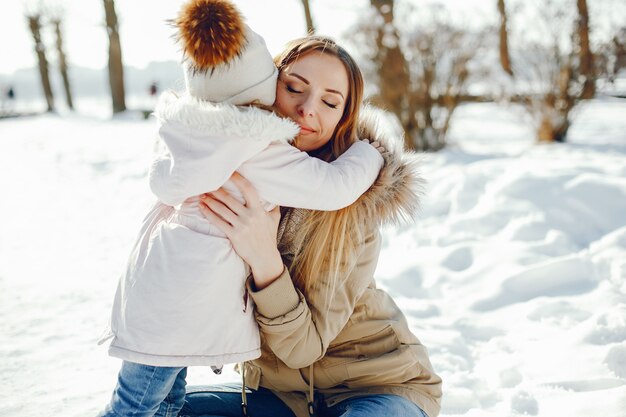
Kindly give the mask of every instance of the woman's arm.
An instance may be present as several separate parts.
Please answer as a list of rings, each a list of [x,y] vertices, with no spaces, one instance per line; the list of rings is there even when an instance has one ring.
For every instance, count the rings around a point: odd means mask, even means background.
[[[357,263],[340,278],[333,290],[333,298],[329,306],[324,292],[314,291],[306,297],[295,287],[286,268],[281,275],[264,289],[255,291],[251,288],[250,293],[256,305],[256,319],[268,345],[274,354],[288,366],[294,369],[306,367],[322,358],[329,346],[338,336],[352,315],[356,304],[372,281],[380,250],[380,235],[376,229],[368,235],[363,243],[357,256]],[[324,276],[320,275],[312,279],[326,280]]]

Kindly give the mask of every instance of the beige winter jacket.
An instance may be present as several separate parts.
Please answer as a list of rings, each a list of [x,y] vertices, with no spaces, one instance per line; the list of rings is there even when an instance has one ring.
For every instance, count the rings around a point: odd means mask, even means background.
[[[331,305],[326,307],[323,295],[313,292],[305,297],[294,285],[287,269],[277,280],[262,290],[256,292],[250,279],[247,286],[256,306],[256,318],[262,334],[262,357],[244,364],[246,386],[256,389],[260,386],[271,389],[300,417],[309,417],[307,408],[312,368],[316,401],[323,400],[328,407],[350,397],[366,394],[396,394],[415,402],[431,417],[439,415],[441,395],[441,379],[435,373],[429,360],[427,350],[410,330],[402,312],[387,293],[377,288],[373,277],[380,251],[381,241],[378,225],[413,214],[417,203],[415,188],[420,181],[416,173],[414,159],[396,149],[386,162],[374,185],[350,208],[351,214],[362,218],[365,238],[360,247],[356,261],[350,271],[338,285]],[[291,257],[290,248],[294,240],[298,238],[298,225],[307,211],[290,209],[283,217],[279,230],[279,247],[287,265]],[[360,136],[382,140],[388,149],[395,147],[381,134],[373,116],[363,118]]]

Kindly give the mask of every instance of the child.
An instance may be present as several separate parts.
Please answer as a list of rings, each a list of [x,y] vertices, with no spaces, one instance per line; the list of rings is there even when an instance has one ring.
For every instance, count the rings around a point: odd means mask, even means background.
[[[259,332],[244,290],[244,283],[250,272],[248,265],[236,254],[227,238],[201,214],[199,196],[223,186],[236,198],[242,200],[241,194],[227,180],[236,170],[241,171],[259,192],[268,211],[277,205],[322,210],[336,210],[349,205],[371,186],[384,162],[381,153],[368,143],[358,142],[331,164],[310,156],[287,143],[298,133],[298,125],[255,106],[237,107],[252,103],[269,106],[275,100],[277,71],[263,39],[243,23],[237,10],[226,0],[191,0],[183,9],[177,21],[186,56],[184,64],[187,95],[179,97],[165,92],[156,108],[159,135],[167,150],[153,162],[150,174],[151,188],[159,199],[145,219],[117,291],[109,330],[100,343],[112,337],[109,354],[124,360],[112,399],[103,415],[176,415],[184,400],[186,367],[192,365],[215,366],[254,359],[260,355]]]

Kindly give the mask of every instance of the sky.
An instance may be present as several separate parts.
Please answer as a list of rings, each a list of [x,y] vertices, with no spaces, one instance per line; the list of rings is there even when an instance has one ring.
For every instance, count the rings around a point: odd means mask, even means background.
[[[184,0],[116,0],[116,8],[119,20],[124,64],[142,68],[152,61],[177,60],[181,57],[179,50],[170,37],[174,31],[164,21],[175,17]],[[104,26],[104,10],[101,0],[41,0],[46,5],[61,6],[65,12],[64,38],[66,51],[70,64],[97,69],[106,66],[108,42]],[[265,38],[271,53],[277,53],[286,41],[304,35],[306,30],[301,0],[233,0],[244,15],[248,24]],[[0,74],[11,74],[17,69],[34,66],[36,62],[32,40],[24,16],[25,11],[33,8],[38,2],[31,0],[0,0],[0,53],[3,58],[0,62]],[[338,38],[349,29],[359,14],[369,6],[368,0],[310,0],[314,20],[319,33]],[[459,0],[449,0],[445,3],[458,10],[470,10],[477,18],[482,19],[493,12],[493,0],[477,0],[470,2]],[[44,32],[45,41],[53,50],[54,42],[53,33]],[[424,4],[423,0],[411,0],[415,3]],[[50,53],[49,61],[54,61],[54,54]]]

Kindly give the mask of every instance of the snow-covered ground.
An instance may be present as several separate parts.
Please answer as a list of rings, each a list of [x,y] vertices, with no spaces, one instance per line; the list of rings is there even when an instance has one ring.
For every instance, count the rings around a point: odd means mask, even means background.
[[[451,146],[441,153],[423,156],[422,171],[428,182],[422,213],[414,226],[387,229],[377,275],[379,284],[395,296],[419,338],[429,347],[433,364],[444,380],[443,415],[502,417],[527,414],[545,417],[626,417],[626,102],[607,98],[585,104],[571,132],[570,144],[535,146],[529,122],[515,111],[488,104],[463,106],[455,117],[451,133]],[[128,115],[110,120],[89,116],[44,116],[0,121],[0,399],[0,416],[93,416],[108,401],[120,362],[107,356],[105,347],[95,343],[107,320],[118,277],[142,217],[152,200],[145,178],[154,143],[154,123]],[[202,368],[191,368],[190,384],[237,380],[231,368],[219,377]]]

